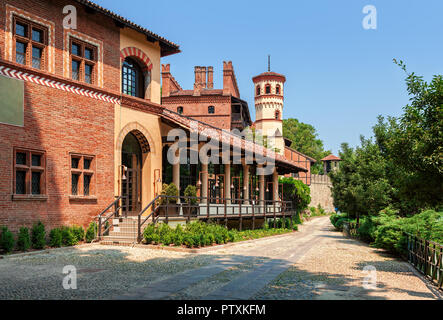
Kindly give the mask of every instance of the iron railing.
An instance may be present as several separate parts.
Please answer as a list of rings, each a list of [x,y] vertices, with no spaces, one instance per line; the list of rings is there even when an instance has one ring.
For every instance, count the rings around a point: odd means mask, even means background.
[[[443,288],[443,245],[430,241],[422,239],[414,235],[406,233],[407,239],[407,247],[408,261],[419,271],[428,278],[441,289]]]
[[[104,210],[97,217],[98,221],[98,225],[97,236],[98,240],[101,240],[103,236],[107,234],[110,230],[113,225],[112,219],[116,218],[123,214],[127,215],[127,208],[123,204],[123,199],[126,199],[125,203],[129,203],[127,197],[124,196],[120,196],[115,198],[117,199],[112,203]],[[110,212],[111,208],[114,210]],[[111,223],[108,222],[111,220]]]

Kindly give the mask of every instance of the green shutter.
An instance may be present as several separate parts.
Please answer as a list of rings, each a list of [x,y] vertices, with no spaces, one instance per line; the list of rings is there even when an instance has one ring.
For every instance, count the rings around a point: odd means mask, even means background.
[[[13,125],[20,126],[24,126],[24,82],[19,80],[14,79],[0,75],[0,123]]]

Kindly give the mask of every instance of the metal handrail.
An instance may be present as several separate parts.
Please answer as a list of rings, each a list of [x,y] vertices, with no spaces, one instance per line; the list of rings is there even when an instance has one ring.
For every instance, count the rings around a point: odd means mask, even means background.
[[[106,224],[112,217],[117,216],[120,210],[123,209],[123,205],[119,205],[120,200],[127,198],[128,197],[120,196],[115,198],[117,199],[112,203],[97,216],[98,222],[99,222],[97,236],[98,240],[101,240],[103,234],[104,235],[111,227],[110,225],[106,230],[102,231],[103,224]],[[107,216],[106,216],[105,220],[103,220],[103,216],[113,207],[114,207],[114,211]]]

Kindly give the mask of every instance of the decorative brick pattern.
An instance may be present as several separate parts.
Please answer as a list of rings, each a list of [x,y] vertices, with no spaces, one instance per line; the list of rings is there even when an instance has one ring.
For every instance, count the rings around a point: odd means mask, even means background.
[[[70,85],[63,84],[63,83],[52,80],[46,79],[42,77],[36,76],[26,73],[2,66],[0,66],[0,74],[4,75],[9,77],[18,79],[53,88],[69,92],[75,94],[80,95],[99,100],[106,102],[117,104],[121,104],[121,100],[107,95],[84,89]]]
[[[141,62],[143,67],[143,71],[151,71],[153,67],[153,65],[147,54],[138,48],[132,47],[128,47],[126,48],[121,50],[121,58],[122,62],[128,57],[133,57],[140,61]]]

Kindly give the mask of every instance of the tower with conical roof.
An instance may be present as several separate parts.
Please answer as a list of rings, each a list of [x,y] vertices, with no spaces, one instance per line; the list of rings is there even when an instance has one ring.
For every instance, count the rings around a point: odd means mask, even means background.
[[[255,91],[255,103],[256,115],[255,128],[265,137],[269,147],[275,150],[277,153],[284,154],[284,149],[285,145],[283,135],[282,121],[284,101],[284,86],[286,79],[284,75],[273,72],[272,73],[268,67],[268,72],[266,72],[254,77],[253,80]]]

